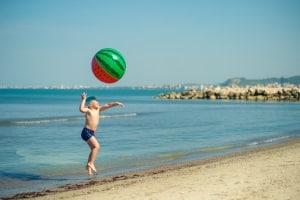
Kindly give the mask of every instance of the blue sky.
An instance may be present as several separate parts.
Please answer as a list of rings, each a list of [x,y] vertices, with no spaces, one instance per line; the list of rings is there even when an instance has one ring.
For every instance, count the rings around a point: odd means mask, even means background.
[[[98,50],[108,47],[118,49],[124,55],[127,65],[127,69],[123,78],[114,86],[136,86],[152,84],[201,83],[219,83],[233,77],[242,77],[253,79],[300,75],[300,1],[296,0],[145,0],[116,0],[112,1],[95,0],[0,0],[0,85],[15,86],[81,85],[100,86],[106,85],[93,76],[90,65],[92,57]]]

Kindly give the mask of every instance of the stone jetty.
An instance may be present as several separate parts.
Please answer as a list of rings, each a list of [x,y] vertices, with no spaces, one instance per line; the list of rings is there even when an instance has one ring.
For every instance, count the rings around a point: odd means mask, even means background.
[[[300,87],[287,87],[289,88],[279,87],[275,88],[269,87],[250,87],[246,88],[234,87],[223,87],[225,88],[217,87],[212,88],[205,88],[200,91],[196,91],[195,89],[179,92],[172,92],[165,94],[160,94],[154,98],[163,99],[168,99],[172,100],[179,99],[192,99],[196,100],[196,99],[219,100],[238,100],[261,101],[300,101]]]

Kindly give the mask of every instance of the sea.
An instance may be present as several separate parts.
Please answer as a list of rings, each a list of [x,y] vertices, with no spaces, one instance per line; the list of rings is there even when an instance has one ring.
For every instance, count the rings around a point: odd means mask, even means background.
[[[95,163],[99,173],[97,178],[103,178],[121,173],[212,157],[292,140],[300,137],[300,102],[264,102],[228,100],[163,100],[154,98],[157,94],[170,92],[170,89],[105,88],[93,88],[91,89],[0,89],[0,197],[10,196],[18,193],[33,192],[61,186],[66,184],[89,181],[85,167],[90,150],[87,144],[82,140],[80,135],[85,122],[84,114],[79,112],[79,105],[81,101],[81,93],[85,92],[89,95],[97,97],[101,104],[116,101],[124,102],[125,107],[114,107],[101,113],[101,119],[100,124],[96,132],[96,136],[101,146],[100,152]]]

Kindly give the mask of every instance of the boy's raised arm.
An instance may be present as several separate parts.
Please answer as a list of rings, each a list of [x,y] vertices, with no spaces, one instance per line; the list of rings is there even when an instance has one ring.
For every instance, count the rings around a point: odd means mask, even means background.
[[[86,93],[82,93],[81,98],[82,96],[82,100],[79,107],[80,112],[84,113],[88,111],[89,110],[85,107],[86,97]]]
[[[124,104],[120,102],[110,102],[112,103],[108,103],[100,107],[100,111],[103,111],[107,109],[115,106],[119,106],[124,107]]]

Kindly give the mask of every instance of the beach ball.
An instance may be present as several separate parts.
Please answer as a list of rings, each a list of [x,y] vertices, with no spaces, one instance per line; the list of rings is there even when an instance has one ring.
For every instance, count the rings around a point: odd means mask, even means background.
[[[120,80],[124,74],[126,70],[126,65],[125,60],[120,52],[114,49],[110,48],[106,48],[99,50],[95,55],[92,60],[92,64],[91,65],[93,73],[97,79],[105,83],[114,83]]]

